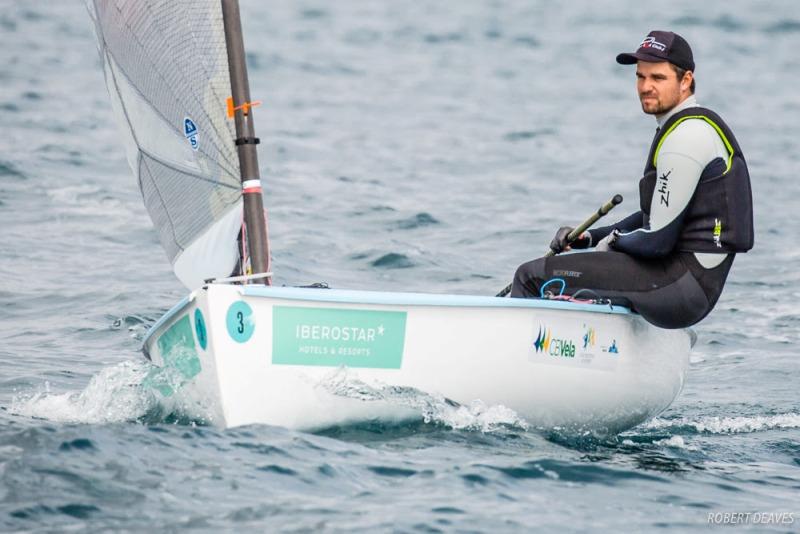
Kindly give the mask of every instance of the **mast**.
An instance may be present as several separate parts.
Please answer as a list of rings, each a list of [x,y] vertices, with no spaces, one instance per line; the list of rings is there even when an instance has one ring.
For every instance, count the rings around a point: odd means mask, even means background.
[[[268,269],[269,261],[269,252],[256,145],[260,142],[255,134],[244,48],[238,0],[221,0],[233,104],[228,106],[233,115],[235,123],[237,152],[240,164],[247,243],[253,274],[265,273]]]

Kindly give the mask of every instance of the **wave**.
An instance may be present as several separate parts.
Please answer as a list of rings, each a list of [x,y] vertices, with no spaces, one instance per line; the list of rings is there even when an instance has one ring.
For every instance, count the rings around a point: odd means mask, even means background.
[[[10,411],[15,414],[57,422],[68,423],[101,424],[136,420],[146,414],[153,408],[152,399],[146,395],[140,386],[151,366],[145,362],[128,361],[102,370],[92,378],[84,390],[77,392],[56,393],[51,391],[49,383],[45,382],[43,390],[28,396],[18,396],[12,402]]]
[[[12,163],[4,161],[0,161],[0,176],[5,176],[9,177],[22,179],[26,179],[27,177],[24,173],[17,169]]]
[[[387,269],[399,269],[412,267],[415,265],[408,256],[398,253],[387,253],[373,261],[371,265],[375,267]]]
[[[652,441],[652,445],[676,449],[681,449],[689,451],[698,451],[701,449],[696,446],[687,444],[682,436],[676,435],[671,436],[671,437],[658,440]],[[641,447],[641,443],[637,443],[630,439],[624,439],[621,443],[623,446],[630,447]]]
[[[9,411],[13,414],[60,423],[101,424],[131,422],[151,424],[207,425],[207,421],[200,416],[203,412],[201,408],[195,405],[195,401],[178,393],[182,382],[173,369],[156,367],[147,361],[128,361],[103,369],[91,378],[87,386],[82,391],[52,392],[47,381],[41,390],[31,394],[18,395],[12,401]],[[169,394],[163,394],[168,388]]]
[[[319,385],[329,392],[335,395],[367,402],[382,402],[389,405],[410,408],[426,424],[440,425],[455,430],[467,430],[488,433],[504,429],[528,430],[530,425],[513,410],[502,405],[488,405],[477,398],[468,404],[459,404],[442,396],[428,393],[414,388],[379,384],[368,384],[351,376],[347,369],[341,368],[330,375]]]
[[[397,221],[393,224],[396,228],[405,230],[414,229],[422,227],[440,224],[440,221],[427,212],[421,212],[411,217]]]
[[[17,396],[13,400],[9,411],[13,414],[60,423],[97,424],[122,423],[205,425],[209,423],[198,414],[206,413],[190,396],[182,394],[182,386],[185,380],[169,369],[157,367],[145,361],[128,361],[100,370],[82,391],[53,392],[47,382],[40,391]],[[335,396],[362,401],[376,408],[370,412],[378,424],[395,425],[415,421],[455,430],[465,430],[489,433],[503,429],[527,430],[530,425],[511,409],[501,405],[489,405],[477,399],[467,404],[459,404],[441,396],[424,392],[413,388],[365,383],[353,377],[345,367],[334,371],[316,386]],[[398,407],[404,416],[398,417]]]
[[[790,412],[788,413],[769,416],[753,416],[723,417],[713,416],[697,418],[683,418],[669,419],[655,418],[639,428],[657,430],[669,429],[673,430],[688,429],[700,433],[723,434],[746,433],[782,429],[789,429],[800,428],[800,414]]]
[[[787,19],[768,26],[764,28],[764,32],[769,34],[778,33],[795,33],[800,32],[800,21],[793,19]]]

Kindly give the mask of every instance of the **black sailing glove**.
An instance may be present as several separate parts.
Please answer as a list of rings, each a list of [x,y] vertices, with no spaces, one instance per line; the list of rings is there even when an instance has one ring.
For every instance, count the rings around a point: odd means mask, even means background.
[[[591,244],[591,239],[586,232],[580,236],[580,237],[571,243],[567,242],[568,235],[575,229],[569,226],[562,226],[557,232],[550,244],[550,247],[556,255],[557,254],[565,250],[568,246],[573,249],[583,249],[588,248]]]

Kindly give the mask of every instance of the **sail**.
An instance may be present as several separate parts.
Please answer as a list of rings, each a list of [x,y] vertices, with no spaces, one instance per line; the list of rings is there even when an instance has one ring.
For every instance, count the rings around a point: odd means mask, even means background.
[[[196,288],[207,278],[229,276],[239,260],[237,238],[242,222],[241,178],[236,150],[234,122],[226,116],[226,100],[231,93],[228,63],[220,0],[86,0],[94,24],[113,110],[122,127],[128,160],[138,182],[145,205],[178,278],[189,288]]]

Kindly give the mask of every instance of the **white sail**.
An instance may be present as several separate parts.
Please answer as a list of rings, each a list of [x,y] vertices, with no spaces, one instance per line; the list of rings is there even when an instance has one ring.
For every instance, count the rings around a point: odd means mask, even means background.
[[[88,0],[88,8],[93,19],[113,109],[123,129],[129,163],[138,181],[144,202],[178,278],[190,289],[201,285],[204,279],[230,275],[238,260],[237,236],[242,222],[241,187],[233,121],[226,116],[226,101],[231,91],[220,0]]]

